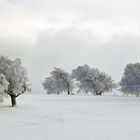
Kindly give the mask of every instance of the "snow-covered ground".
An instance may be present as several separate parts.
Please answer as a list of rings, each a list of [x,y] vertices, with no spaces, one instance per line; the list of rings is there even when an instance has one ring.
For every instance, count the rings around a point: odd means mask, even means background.
[[[17,99],[18,105],[16,108],[9,107],[10,103],[10,99],[7,99],[6,102],[0,105],[0,140],[140,140],[140,99],[133,97],[124,97],[102,96],[101,97],[95,96],[65,96],[50,95],[52,96],[44,95],[22,95]]]

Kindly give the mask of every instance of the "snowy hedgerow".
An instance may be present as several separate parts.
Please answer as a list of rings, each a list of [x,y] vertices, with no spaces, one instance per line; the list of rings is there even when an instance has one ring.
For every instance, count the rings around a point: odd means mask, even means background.
[[[29,88],[28,80],[27,76],[27,72],[25,68],[21,66],[21,60],[18,58],[14,60],[10,60],[9,58],[2,56],[0,58],[0,93],[2,98],[5,94],[6,94],[10,95],[12,104],[12,106],[15,106],[16,104],[16,97],[17,97],[21,94],[25,93]]]
[[[127,66],[125,67],[123,76],[120,83],[121,89],[122,92],[130,94],[135,94],[138,98],[140,91],[140,63],[135,63],[137,64],[127,64]]]

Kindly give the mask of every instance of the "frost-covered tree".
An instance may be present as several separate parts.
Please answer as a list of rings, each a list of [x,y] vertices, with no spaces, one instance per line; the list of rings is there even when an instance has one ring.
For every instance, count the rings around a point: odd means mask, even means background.
[[[63,91],[68,93],[68,95],[72,92],[73,88],[73,81],[70,74],[59,68],[55,68],[51,73],[53,79],[55,79],[55,82],[60,91],[63,92]]]
[[[8,94],[11,98],[12,106],[15,106],[16,104],[16,97],[17,97],[21,94],[25,93],[29,88],[28,80],[27,76],[27,72],[25,68],[21,66],[21,60],[18,58],[14,60],[10,60],[9,58],[2,56],[0,58],[0,70],[1,78],[0,76],[1,79],[3,77],[4,81],[2,81],[6,84],[4,85],[6,86],[0,86],[0,93],[1,95]],[[3,80],[0,79],[0,80],[1,81]],[[0,83],[0,84],[1,85],[3,84]],[[7,86],[8,84],[8,88]]]
[[[58,94],[62,92],[67,92],[69,94],[72,92],[73,88],[73,81],[70,74],[59,68],[54,68],[54,69],[51,73],[51,77],[47,77],[45,81],[45,83],[43,83],[44,88],[46,89],[48,93],[53,93],[53,92]]]
[[[41,85],[43,85],[45,90],[47,90],[47,93],[50,94],[58,94],[62,91],[58,88],[60,87],[57,87],[57,83],[55,79],[52,77],[48,77],[44,80],[46,81]]]
[[[135,94],[138,98],[140,91],[140,63],[135,63],[137,64],[127,64],[127,65],[124,70],[124,74],[123,75],[120,83],[121,89],[122,92],[130,94]]]
[[[104,92],[108,92],[112,90],[114,88],[116,88],[117,84],[112,80],[111,76],[107,75],[106,73],[100,72],[99,73],[97,77],[97,81],[100,83],[98,84],[97,85],[102,88],[100,88],[101,91],[97,93],[101,93],[100,94]]]
[[[72,72],[72,77],[76,79],[78,82],[79,80],[79,91],[83,91],[87,93],[89,92],[93,93],[97,95],[101,95],[103,92],[107,92],[111,90],[114,86],[113,80],[112,80],[111,76],[109,76],[106,74],[102,72],[101,72],[97,69],[92,68],[87,65],[83,65],[85,66],[79,66],[75,69]]]
[[[94,92],[94,88],[93,87],[94,85],[92,84],[95,79],[96,76],[94,75],[99,71],[94,72],[92,68],[91,68],[87,65],[83,65],[85,66],[78,66],[76,69],[72,70],[72,77],[78,81],[79,81],[78,87],[79,85],[79,91],[77,92],[82,91],[86,93],[90,92]]]

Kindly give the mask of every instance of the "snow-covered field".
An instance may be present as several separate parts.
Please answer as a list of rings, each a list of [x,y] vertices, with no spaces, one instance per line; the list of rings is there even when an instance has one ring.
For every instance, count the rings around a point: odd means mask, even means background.
[[[140,99],[133,97],[124,97],[102,96],[101,97],[95,96],[65,96],[50,95],[52,96],[44,95],[22,95],[17,99],[18,105],[16,108],[9,107],[10,103],[10,99],[7,99],[6,102],[0,105],[0,140],[140,140]]]

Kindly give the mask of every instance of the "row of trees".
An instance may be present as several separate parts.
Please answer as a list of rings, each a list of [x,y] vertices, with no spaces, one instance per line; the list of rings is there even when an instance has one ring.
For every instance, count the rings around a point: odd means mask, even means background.
[[[44,83],[43,84],[45,90],[47,90],[47,93],[50,94],[59,94],[63,92],[68,92],[66,93],[71,94],[75,87],[78,88],[77,93],[82,92],[88,93],[88,92],[92,93],[96,95],[102,95],[102,93],[111,91],[112,89],[117,87],[118,86],[119,86],[119,90],[123,92],[123,93],[136,95],[138,97],[140,93],[140,63],[137,63],[133,64],[127,64],[124,70],[124,73],[120,82],[117,84],[112,80],[111,76],[110,76],[105,73],[101,72],[96,68],[92,68],[87,65],[79,66],[75,69],[73,69],[71,74],[70,74],[59,68],[53,68],[55,69],[51,72],[51,76],[46,78]]]
[[[102,93],[107,92],[112,90],[113,87],[114,89],[116,85],[110,76],[102,72],[101,72],[96,68],[92,68],[87,65],[82,65],[84,66],[79,66],[75,69],[73,69],[71,74],[59,68],[53,68],[55,69],[51,72],[51,76],[46,78],[44,83],[43,84],[44,88],[46,89],[48,94],[55,94],[53,93],[59,94],[63,92],[67,92],[68,94],[72,94],[73,91],[76,86],[77,90],[78,88],[77,93],[82,92],[88,93],[89,92],[97,95],[101,95]]]
[[[44,87],[48,94],[59,94],[65,92],[67,92],[67,94],[73,94],[74,89],[77,89],[77,93],[82,92],[88,93],[88,92],[92,93],[96,95],[102,95],[102,93],[111,91],[112,89],[116,87],[116,83],[112,80],[111,76],[107,75],[107,74],[100,71],[96,68],[92,68],[87,65],[82,65],[84,66],[78,66],[77,68],[72,70],[71,74],[59,68],[54,68],[54,69],[50,74],[50,76],[46,78],[44,83],[43,84]],[[14,60],[9,59],[8,57],[2,56],[0,58],[0,101],[2,101],[4,97],[5,97],[9,95],[11,98],[12,107],[16,105],[16,98],[20,95],[26,92],[31,90],[30,85],[29,83],[26,69],[21,65],[21,60],[18,58]],[[129,64],[125,67],[123,76],[119,84],[120,88],[121,91],[128,94],[135,94],[138,98],[140,91],[140,63],[135,63],[137,64]]]

